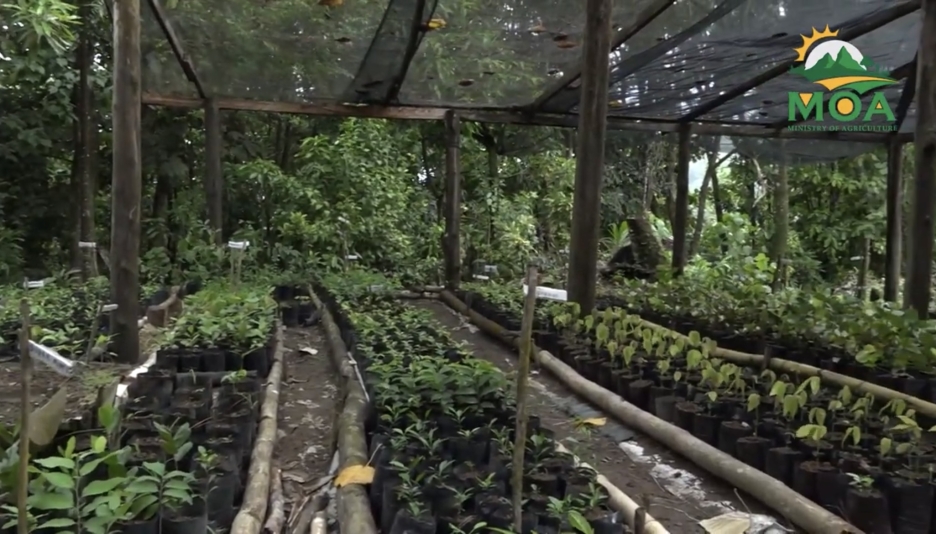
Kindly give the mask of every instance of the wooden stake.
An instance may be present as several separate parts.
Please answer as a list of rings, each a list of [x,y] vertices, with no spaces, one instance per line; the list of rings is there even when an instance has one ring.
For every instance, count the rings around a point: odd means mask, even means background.
[[[517,402],[516,427],[513,457],[512,490],[512,501],[514,513],[514,527],[517,532],[521,532],[524,458],[527,429],[527,394],[532,348],[532,334],[538,274],[536,265],[532,262],[527,269],[526,283],[529,289],[525,298],[521,325],[520,352],[520,362],[517,374],[517,385],[516,398]]]
[[[20,305],[21,320],[22,324],[19,337],[21,360],[21,417],[19,443],[19,459],[17,485],[18,526],[18,534],[29,534],[30,530],[27,502],[28,490],[29,443],[30,427],[32,362],[29,350],[30,310],[28,300],[23,298]]]

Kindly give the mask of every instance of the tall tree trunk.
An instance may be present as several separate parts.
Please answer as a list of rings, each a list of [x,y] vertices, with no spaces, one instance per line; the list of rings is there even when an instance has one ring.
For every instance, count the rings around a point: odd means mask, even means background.
[[[781,140],[781,159],[775,185],[774,184],[773,192],[774,234],[770,249],[770,258],[776,265],[776,273],[775,280],[783,280],[785,268],[784,268],[789,228],[789,193],[785,141]]]
[[[708,159],[706,171],[698,195],[698,203],[694,229],[688,250],[687,260],[691,260],[697,253],[700,243],[703,229],[705,209],[709,186],[715,180],[715,176],[719,167],[732,154],[729,153],[722,157],[719,157],[719,149],[721,142],[721,136],[716,136],[713,149],[707,153]]]
[[[79,75],[77,117],[79,125],[81,145],[80,166],[79,170],[81,189],[80,203],[81,219],[80,229],[82,242],[96,243],[95,212],[96,186],[95,168],[96,160],[92,155],[98,148],[91,143],[95,140],[94,128],[96,122],[92,120],[93,106],[93,85],[90,79],[90,72],[94,54],[92,23],[92,5],[86,0],[80,5],[79,12],[81,26],[77,51]],[[96,248],[89,248],[84,251],[82,269],[83,276],[98,276]]]
[[[77,112],[79,100],[78,95],[78,88],[76,85],[73,91],[73,105],[76,112],[72,127],[73,135],[73,154],[70,171],[69,189],[75,201],[69,205],[69,215],[74,229],[69,236],[69,255],[70,269],[82,272],[83,261],[82,256],[83,252],[79,245],[82,239],[82,205],[83,187],[81,174],[83,166],[84,151],[81,136],[81,127]]]

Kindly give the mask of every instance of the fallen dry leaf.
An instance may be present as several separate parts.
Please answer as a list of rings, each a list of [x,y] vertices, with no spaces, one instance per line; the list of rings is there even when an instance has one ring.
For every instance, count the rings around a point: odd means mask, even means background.
[[[31,414],[31,419],[28,432],[30,441],[36,445],[43,446],[50,444],[54,439],[63,420],[68,402],[67,390],[67,386],[63,385],[46,403]]]
[[[365,465],[355,465],[345,468],[340,472],[335,480],[335,486],[339,488],[349,484],[359,484],[363,485],[372,483],[376,471],[373,467]]]
[[[440,17],[434,17],[427,22],[425,26],[426,30],[428,31],[441,29],[446,27],[446,21]]]
[[[578,423],[582,426],[604,426],[607,422],[607,417],[599,417],[597,418],[589,418],[583,419]]]
[[[318,4],[323,6],[330,7],[337,7],[342,5],[343,4],[343,0],[319,0]]]

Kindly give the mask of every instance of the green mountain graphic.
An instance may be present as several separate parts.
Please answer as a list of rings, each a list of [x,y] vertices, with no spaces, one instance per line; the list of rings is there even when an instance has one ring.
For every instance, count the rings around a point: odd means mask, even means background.
[[[874,89],[895,83],[893,79],[889,77],[887,72],[880,69],[868,58],[860,62],[854,58],[848,50],[842,47],[835,58],[829,52],[810,68],[806,69],[804,63],[792,68],[790,72],[802,76],[811,82],[817,82],[836,78],[857,77],[870,77],[878,79],[857,81],[843,85],[839,89],[850,89],[862,94]]]

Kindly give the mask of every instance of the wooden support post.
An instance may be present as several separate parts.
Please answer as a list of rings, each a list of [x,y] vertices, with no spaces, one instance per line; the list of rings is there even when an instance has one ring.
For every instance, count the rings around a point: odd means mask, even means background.
[[[525,299],[521,324],[520,349],[520,360],[517,372],[516,397],[517,406],[516,411],[516,428],[513,454],[512,458],[513,468],[511,484],[512,488],[512,502],[514,514],[514,531],[522,532],[522,502],[525,446],[527,439],[527,398],[528,382],[533,348],[532,335],[538,277],[537,266],[532,262],[527,268],[526,282],[528,289]]]
[[[902,252],[902,216],[903,194],[902,171],[902,144],[894,137],[888,142],[887,186],[886,199],[886,242],[884,288],[884,293],[883,297],[885,301],[896,302],[898,297],[898,291],[901,274]]]
[[[205,111],[204,120],[206,144],[205,149],[206,161],[205,192],[208,218],[210,227],[214,233],[214,242],[220,246],[223,242],[223,196],[224,191],[221,158],[222,160],[222,139],[220,115],[220,111],[215,100],[210,98],[205,100]]]
[[[675,215],[673,225],[673,242],[672,267],[675,276],[681,275],[687,260],[687,235],[689,172],[691,153],[691,128],[689,124],[683,124],[679,130],[678,135],[678,143],[676,175]]]
[[[138,321],[139,299],[139,246],[142,178],[141,147],[141,70],[140,39],[141,35],[140,0],[121,0],[114,3],[114,55],[112,123],[113,137],[111,246],[110,257],[112,264],[110,281],[112,300],[118,307],[114,314],[114,322],[111,326],[115,336],[117,358],[120,362],[136,364],[140,358]]]
[[[567,288],[569,301],[578,303],[583,314],[590,314],[595,304],[598,246],[600,234],[600,200],[604,168],[604,158],[607,123],[609,60],[611,41],[612,0],[587,0],[586,7],[585,39],[582,56],[582,73],[577,138],[576,169]]]
[[[452,110],[448,110],[444,115],[446,151],[445,167],[446,175],[445,200],[445,234],[443,240],[443,249],[445,265],[445,286],[449,289],[454,289],[458,287],[461,275],[460,217],[461,213],[461,179],[459,166],[460,122],[458,115]]]
[[[914,142],[916,171],[911,222],[910,260],[908,278],[905,282],[905,306],[916,310],[921,318],[927,318],[931,292],[932,258],[934,243],[934,209],[936,202],[936,0],[923,0],[922,5],[922,25],[918,52],[916,129]]]

